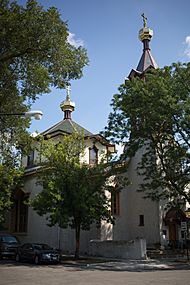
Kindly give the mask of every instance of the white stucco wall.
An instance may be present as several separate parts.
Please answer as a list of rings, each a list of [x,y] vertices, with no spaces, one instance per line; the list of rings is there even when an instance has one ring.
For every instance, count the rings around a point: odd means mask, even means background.
[[[161,206],[158,202],[154,202],[149,199],[143,199],[143,193],[137,192],[138,186],[142,179],[142,177],[137,175],[136,169],[140,156],[143,154],[139,151],[137,155],[130,161],[126,174],[129,179],[131,184],[123,189],[120,193],[120,215],[115,217],[115,226],[102,221],[101,229],[97,230],[94,225],[90,231],[85,231],[81,233],[81,253],[88,253],[89,251],[90,240],[98,239],[103,240],[125,241],[134,240],[137,238],[141,238],[146,240],[148,246],[160,242],[162,233],[162,227]],[[30,241],[45,242],[56,248],[60,246],[63,251],[73,253],[75,249],[75,235],[74,230],[68,229],[60,229],[56,226],[50,228],[46,224],[47,222],[44,217],[39,217],[30,207],[29,211],[28,224],[28,231],[26,236],[22,236],[21,239],[23,242]],[[95,144],[99,154],[106,153],[106,147],[99,142],[95,141],[92,139],[85,140],[86,147],[84,156],[81,160],[85,163],[89,163],[89,148]],[[41,189],[39,185],[37,187],[34,175],[26,177],[25,190],[26,191],[31,193],[31,198],[38,193]],[[139,226],[139,216],[144,215],[144,226]]]
[[[90,243],[90,249],[89,254],[93,256],[98,256],[110,258],[134,259],[145,259],[147,258],[146,249],[146,240],[142,239],[134,239],[136,240],[126,241],[115,241],[107,240],[109,241],[92,240]]]
[[[85,142],[85,146],[86,146],[84,154],[84,157],[81,158],[81,162],[84,163],[89,164],[89,148],[92,148],[94,145],[98,150],[98,162],[100,162],[102,158],[106,155],[107,151],[107,149],[105,145],[103,145],[99,142],[92,139],[86,139]]]
[[[70,253],[74,253],[75,249],[75,231],[69,228],[65,229],[61,229],[57,226],[50,227],[47,225],[47,221],[45,217],[40,216],[29,206],[28,219],[28,229],[26,234],[21,234],[17,233],[21,243],[30,242],[38,242],[47,243],[51,246],[55,248],[61,248],[65,252]],[[100,229],[98,229],[93,225],[90,231],[81,231],[81,235],[80,252],[84,254],[87,254],[89,250],[89,241],[92,239],[96,239],[100,237]],[[24,190],[30,193],[31,200],[37,194],[41,191],[41,186],[37,185],[35,176],[31,175],[26,177],[25,181]]]
[[[75,231],[69,228],[67,229],[61,229],[57,226],[51,227],[47,226],[47,221],[45,217],[40,217],[30,206],[28,214],[28,229],[27,233],[19,236],[21,242],[44,242],[50,245],[55,248],[61,248],[64,252],[74,253],[75,249]],[[94,224],[89,231],[81,231],[81,238],[80,249],[81,253],[88,253],[89,249],[89,240],[94,239],[101,238],[100,229],[97,229]],[[35,174],[30,175],[30,173],[35,167],[26,170],[27,176],[25,177],[24,190],[25,191],[30,193],[30,200],[42,190],[41,186],[36,184]],[[101,156],[106,154],[107,148],[99,142],[95,141],[92,139],[86,139],[85,142],[86,147],[84,155],[85,156],[81,158],[81,162],[85,163],[89,163],[89,148],[95,145],[98,150],[99,158],[101,160]],[[23,159],[23,166],[27,166],[27,159],[25,156]],[[34,159],[36,162],[38,159],[38,154],[35,150]],[[55,142],[56,143],[60,141],[61,137],[56,137]]]
[[[154,201],[154,202],[149,199],[143,199],[144,194],[137,191],[139,185],[142,181],[142,177],[137,174],[136,168],[140,157],[142,154],[140,150],[137,155],[131,159],[129,163],[129,167],[126,174],[129,179],[131,184],[125,188],[121,190],[120,197],[120,215],[116,217],[116,222],[113,228],[113,240],[131,240],[137,238],[141,238],[146,239],[148,245],[158,243],[160,242],[160,220],[159,203]],[[144,216],[144,226],[139,226],[139,218],[140,214]]]
[[[81,163],[84,163],[89,164],[89,148],[92,148],[94,145],[98,150],[98,162],[102,161],[100,160],[106,157],[105,156],[107,153],[107,147],[94,139],[90,138],[89,139],[85,139],[85,147],[84,156],[81,157]],[[35,148],[35,144],[37,148],[37,145],[35,141],[34,144],[34,164],[39,164],[40,160],[40,158],[38,152]],[[62,136],[58,136],[54,138],[53,137],[53,142],[56,144],[61,141],[63,137]],[[27,167],[27,156],[24,156],[22,159],[22,165],[23,167]]]

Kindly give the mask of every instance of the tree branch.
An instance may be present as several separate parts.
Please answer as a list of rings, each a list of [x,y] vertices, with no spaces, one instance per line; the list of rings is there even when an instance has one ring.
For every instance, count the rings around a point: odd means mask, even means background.
[[[3,63],[10,60],[14,58],[20,57],[26,54],[31,54],[35,52],[42,52],[43,50],[35,48],[31,48],[29,47],[24,50],[17,52],[13,52],[9,51],[4,53],[1,55],[0,56],[0,62]]]

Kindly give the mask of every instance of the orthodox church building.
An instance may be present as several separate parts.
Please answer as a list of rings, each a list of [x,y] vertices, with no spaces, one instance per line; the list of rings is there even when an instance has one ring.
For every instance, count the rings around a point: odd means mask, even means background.
[[[143,198],[143,193],[137,192],[138,186],[142,181],[142,177],[138,176],[136,169],[138,163],[141,156],[140,151],[136,156],[129,161],[129,167],[125,175],[129,178],[131,184],[116,194],[112,200],[112,213],[115,217],[115,225],[111,225],[104,222],[99,230],[94,227],[89,231],[82,231],[81,238],[81,253],[89,253],[89,246],[90,240],[104,240],[127,241],[133,240],[139,238],[145,239],[148,247],[159,245],[167,246],[171,241],[175,244],[184,239],[184,232],[180,225],[187,220],[184,212],[177,213],[176,209],[165,210],[163,203]],[[57,226],[52,227],[46,226],[46,218],[38,216],[36,212],[25,204],[26,199],[32,198],[41,190],[41,186],[36,184],[36,172],[38,157],[38,153],[34,150],[28,157],[23,159],[23,164],[25,168],[24,186],[15,193],[15,203],[14,207],[7,218],[6,224],[8,230],[18,236],[21,242],[40,242],[47,243],[54,247],[63,249],[63,251],[72,253],[75,249],[75,234],[73,229],[61,229]],[[115,152],[115,146],[99,134],[93,134],[72,120],[72,114],[76,106],[71,100],[70,90],[68,87],[66,100],[61,103],[60,107],[64,114],[64,118],[61,121],[42,133],[43,137],[48,137],[55,140],[60,140],[63,135],[68,135],[75,131],[82,131],[84,135],[86,148],[82,161],[91,164],[98,163],[102,153]],[[150,46],[150,42],[153,35],[153,31],[147,27],[147,19],[143,16],[144,24],[143,28],[139,31],[139,38],[143,44],[143,52],[136,69],[132,69],[128,77],[129,81],[133,76],[138,76],[143,79],[145,73],[150,69],[156,69],[158,66],[151,53]]]

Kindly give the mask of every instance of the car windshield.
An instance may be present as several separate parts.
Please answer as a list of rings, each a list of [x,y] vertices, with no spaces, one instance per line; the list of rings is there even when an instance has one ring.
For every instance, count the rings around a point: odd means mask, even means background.
[[[34,249],[41,250],[48,250],[52,249],[49,245],[45,244],[34,244]]]
[[[18,243],[18,239],[17,241],[16,237],[12,236],[4,236],[1,238],[2,242],[11,243]]]

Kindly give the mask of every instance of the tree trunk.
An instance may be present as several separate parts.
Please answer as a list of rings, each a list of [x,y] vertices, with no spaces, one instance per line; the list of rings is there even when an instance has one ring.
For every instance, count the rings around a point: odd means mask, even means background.
[[[77,223],[76,222],[75,235],[76,240],[75,255],[75,259],[79,259],[79,255],[80,243],[80,222],[79,224]]]

